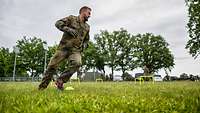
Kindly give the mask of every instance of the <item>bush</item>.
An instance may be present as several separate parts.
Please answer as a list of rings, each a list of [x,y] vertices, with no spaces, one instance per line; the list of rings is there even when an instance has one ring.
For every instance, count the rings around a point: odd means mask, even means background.
[[[123,74],[122,73],[122,77],[124,81],[134,81],[134,77],[130,74],[126,72]]]

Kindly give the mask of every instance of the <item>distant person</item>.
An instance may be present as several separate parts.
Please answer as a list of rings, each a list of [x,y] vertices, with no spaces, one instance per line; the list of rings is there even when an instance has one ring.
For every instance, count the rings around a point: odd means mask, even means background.
[[[74,73],[78,70],[81,65],[81,53],[85,47],[86,48],[88,46],[89,36],[90,26],[86,23],[91,14],[91,8],[87,7],[88,6],[84,6],[79,10],[79,14],[80,15],[76,16],[71,15],[62,19],[58,20],[55,24],[55,25],[60,31],[64,32],[61,40],[57,49],[57,50],[51,59],[48,65],[47,69],[44,74],[44,76],[41,83],[40,84],[38,89],[41,90],[45,89],[48,85],[52,79],[54,74],[55,74],[59,64],[66,59],[68,60],[69,66],[60,76],[56,81],[55,83],[57,87],[57,89],[62,90],[64,89],[63,84],[67,82]]]

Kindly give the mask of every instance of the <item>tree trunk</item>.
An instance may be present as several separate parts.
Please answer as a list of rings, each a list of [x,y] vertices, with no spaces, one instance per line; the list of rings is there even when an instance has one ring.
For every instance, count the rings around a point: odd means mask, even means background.
[[[112,65],[111,69],[112,71],[110,77],[111,82],[113,80],[114,68]]]
[[[122,74],[126,73],[125,72],[124,66],[121,66],[122,70]]]
[[[125,77],[124,78],[125,71],[124,66],[121,66],[122,72],[122,78],[124,81]]]
[[[33,69],[31,69],[31,77],[33,77]]]
[[[105,69],[103,69],[103,72],[105,76]]]

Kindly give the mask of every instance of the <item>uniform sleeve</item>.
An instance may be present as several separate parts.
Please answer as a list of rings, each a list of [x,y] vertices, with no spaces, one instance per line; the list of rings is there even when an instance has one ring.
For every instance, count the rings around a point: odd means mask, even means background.
[[[85,38],[84,42],[87,43],[88,43],[90,38],[89,31],[88,32]]]
[[[67,32],[69,31],[69,29],[68,25],[70,24],[72,16],[68,16],[70,17],[66,17],[57,21],[56,21],[55,25],[60,31]]]
[[[90,37],[89,32],[88,30],[86,37],[84,39],[84,48],[87,48],[88,46],[89,41]]]

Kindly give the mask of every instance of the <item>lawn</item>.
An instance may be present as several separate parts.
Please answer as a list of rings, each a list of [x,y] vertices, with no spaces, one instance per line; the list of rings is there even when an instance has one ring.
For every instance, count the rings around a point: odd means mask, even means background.
[[[135,84],[134,82],[108,82],[100,83],[88,82],[65,84],[65,87],[70,86],[76,88],[73,90],[57,91],[52,84],[46,90],[42,91],[38,91],[37,87],[39,83],[35,82],[0,82],[0,113],[39,113],[103,113],[162,113],[200,113],[200,82],[161,82],[153,84],[149,82],[140,85],[139,83]]]

